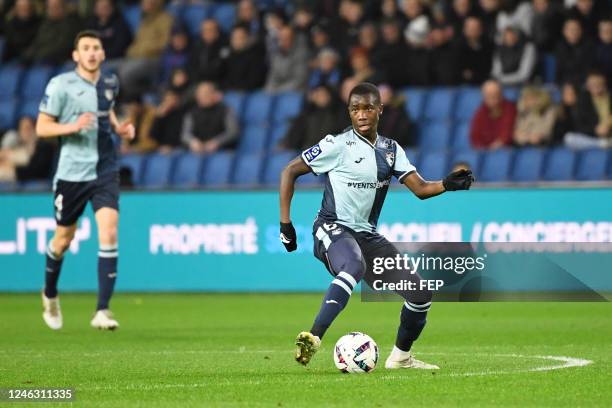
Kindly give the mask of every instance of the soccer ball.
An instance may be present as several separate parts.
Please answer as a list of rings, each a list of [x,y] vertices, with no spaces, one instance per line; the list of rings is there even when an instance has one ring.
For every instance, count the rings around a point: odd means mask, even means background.
[[[379,356],[377,343],[369,336],[360,332],[351,332],[338,340],[335,346],[333,355],[335,364],[338,369],[345,373],[368,373],[375,369]]]

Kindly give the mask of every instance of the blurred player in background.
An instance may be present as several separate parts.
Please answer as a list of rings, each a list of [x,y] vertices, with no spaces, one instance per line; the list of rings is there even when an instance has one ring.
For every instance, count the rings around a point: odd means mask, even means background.
[[[357,283],[366,275],[366,283],[370,284],[365,270],[371,270],[373,259],[380,257],[394,257],[399,253],[395,247],[375,230],[392,175],[421,199],[433,197],[447,191],[469,189],[473,180],[472,171],[464,169],[453,172],[442,181],[425,181],[408,160],[403,149],[393,140],[377,134],[379,118],[383,111],[379,89],[370,83],[361,83],[353,88],[349,95],[348,108],[352,126],[337,135],[329,135],[288,164],[282,173],[280,187],[280,238],[289,253],[297,248],[296,234],[290,218],[290,209],[296,178],[310,172],[327,175],[322,205],[313,226],[315,256],[322,262],[334,277],[326,293],[318,315],[310,331],[299,333],[296,340],[296,360],[306,366],[320,347],[320,340],[333,321],[346,305]],[[419,336],[425,325],[432,295],[430,291],[400,292],[405,299],[395,345],[384,367],[392,369],[407,368],[438,369],[435,365],[425,363],[414,358],[410,351],[412,344]],[[410,274],[408,278],[418,283],[421,279],[419,274]]]
[[[95,328],[113,330],[119,326],[109,309],[109,302],[112,295],[117,274],[118,245],[117,241],[119,184],[116,145],[112,135],[113,129],[120,137],[132,140],[136,131],[131,123],[119,123],[113,109],[119,86],[116,76],[103,74],[100,68],[105,56],[100,37],[95,31],[83,31],[77,35],[74,43],[73,60],[77,63],[76,70],[53,77],[47,86],[39,108],[36,130],[39,137],[60,137],[60,157],[54,180],[54,203],[57,228],[47,248],[45,286],[42,294],[44,322],[52,329],[59,330],[63,324],[57,287],[64,255],[74,237],[78,221],[87,203],[91,200],[99,233],[98,279],[99,285],[97,308],[90,325]]]

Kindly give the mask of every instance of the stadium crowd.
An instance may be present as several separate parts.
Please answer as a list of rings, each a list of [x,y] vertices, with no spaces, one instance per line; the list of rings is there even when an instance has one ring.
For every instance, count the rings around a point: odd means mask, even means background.
[[[179,148],[202,154],[236,148],[251,123],[223,95],[263,91],[269,94],[300,93],[304,100],[280,137],[276,137],[269,151],[293,151],[310,147],[326,134],[337,132],[350,124],[345,106],[350,88],[363,80],[379,85],[385,109],[378,131],[407,147],[419,147],[423,136],[419,119],[411,116],[405,89],[463,87],[479,87],[483,99],[470,120],[469,141],[474,149],[564,144],[572,148],[609,148],[612,138],[612,31],[611,4],[605,0],[378,0],[254,1],[189,3],[142,0],[138,6],[131,1],[95,0],[6,0],[2,2],[0,26],[2,67],[55,66],[59,70],[68,69],[75,33],[86,28],[100,32],[106,52],[105,70],[117,72],[121,86],[119,113],[137,125],[137,139],[121,146],[122,153],[171,152]],[[36,139],[32,124],[35,117],[15,115],[15,129],[4,129],[0,154],[0,182],[49,177],[54,147]],[[518,91],[517,98],[508,98],[504,88]],[[198,15],[194,10],[224,10],[230,13],[208,12]]]

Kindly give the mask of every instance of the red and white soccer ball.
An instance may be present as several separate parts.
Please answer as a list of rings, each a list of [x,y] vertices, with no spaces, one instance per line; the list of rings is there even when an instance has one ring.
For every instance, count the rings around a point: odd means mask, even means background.
[[[338,340],[335,346],[333,355],[335,364],[338,369],[345,373],[368,373],[375,369],[379,356],[377,343],[369,336],[360,332],[351,332]]]

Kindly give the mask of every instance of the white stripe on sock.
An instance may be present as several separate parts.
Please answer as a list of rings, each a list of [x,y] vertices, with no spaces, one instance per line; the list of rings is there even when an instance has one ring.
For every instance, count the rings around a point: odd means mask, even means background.
[[[118,252],[98,252],[98,256],[102,258],[114,258],[118,257]]]
[[[353,289],[355,287],[357,283],[355,279],[349,274],[346,272],[342,271],[340,272],[339,272],[337,276],[347,280],[351,285]]]
[[[410,305],[413,305],[408,302],[405,302],[404,305],[407,309],[416,312],[426,312],[429,310],[429,306],[424,309],[418,309]]]
[[[339,286],[345,290],[349,295],[349,297],[352,293],[352,291],[348,285],[347,285],[342,281],[338,279],[334,279],[331,284],[335,284]]]

